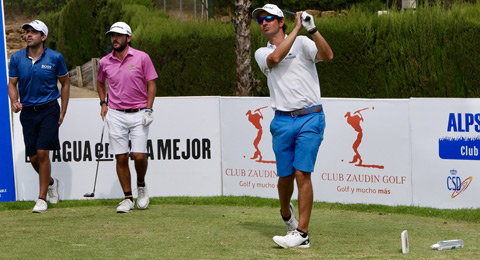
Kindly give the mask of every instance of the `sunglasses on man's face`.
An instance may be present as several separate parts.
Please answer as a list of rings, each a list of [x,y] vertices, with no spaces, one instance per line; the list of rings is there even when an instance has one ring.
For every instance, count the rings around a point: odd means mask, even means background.
[[[268,23],[269,22],[273,21],[276,17],[277,16],[267,16],[265,17],[261,17],[257,18],[257,20],[258,24],[262,24],[265,19]]]

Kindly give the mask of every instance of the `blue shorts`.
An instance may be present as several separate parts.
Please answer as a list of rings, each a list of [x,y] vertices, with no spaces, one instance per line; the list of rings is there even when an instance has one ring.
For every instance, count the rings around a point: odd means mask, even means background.
[[[282,115],[276,114],[270,125],[270,130],[272,135],[273,147],[276,159],[277,173],[278,177],[285,177],[294,173],[296,169],[305,172],[313,172],[319,148],[323,138],[325,126],[325,115],[323,110],[319,112],[301,116],[293,117],[289,115]]]
[[[58,138],[59,127],[58,123],[60,115],[60,108],[58,103],[51,106],[46,107],[37,111],[32,108],[24,107],[21,112],[20,119],[22,125],[26,152],[26,155],[30,157],[37,154],[37,150],[60,150],[59,136]]]

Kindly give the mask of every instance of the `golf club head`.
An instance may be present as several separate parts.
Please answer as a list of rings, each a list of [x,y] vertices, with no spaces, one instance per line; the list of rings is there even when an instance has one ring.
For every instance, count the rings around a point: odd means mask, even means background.
[[[96,195],[92,192],[90,193],[88,193],[84,194],[84,197],[93,197]]]

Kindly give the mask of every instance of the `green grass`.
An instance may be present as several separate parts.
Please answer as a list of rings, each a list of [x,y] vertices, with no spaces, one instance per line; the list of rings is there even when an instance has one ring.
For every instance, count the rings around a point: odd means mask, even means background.
[[[115,209],[119,200],[93,200],[63,201],[56,205],[50,205],[48,213],[42,214],[32,214],[33,201],[0,203],[0,259],[231,259],[444,259],[474,259],[480,257],[480,243],[480,210],[443,210],[414,207],[394,207],[375,205],[315,203],[310,226],[311,249],[280,249],[271,241],[272,236],[285,234],[285,228],[279,217],[277,200],[247,197],[167,197],[152,199],[148,210],[141,211],[137,210],[127,214],[116,214]],[[429,249],[437,240],[461,238],[465,241],[465,248],[457,250],[439,251]],[[400,232],[409,230],[410,253],[406,255],[401,254]]]

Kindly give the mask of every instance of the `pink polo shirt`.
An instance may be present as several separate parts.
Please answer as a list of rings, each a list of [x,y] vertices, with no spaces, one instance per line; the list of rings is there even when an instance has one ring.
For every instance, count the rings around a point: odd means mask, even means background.
[[[129,46],[128,51],[123,61],[115,57],[112,52],[101,59],[99,63],[98,76],[98,82],[104,83],[108,79],[108,107],[115,109],[129,109],[146,108],[147,104],[147,81],[155,80],[158,76],[149,55],[142,51],[137,50]]]

